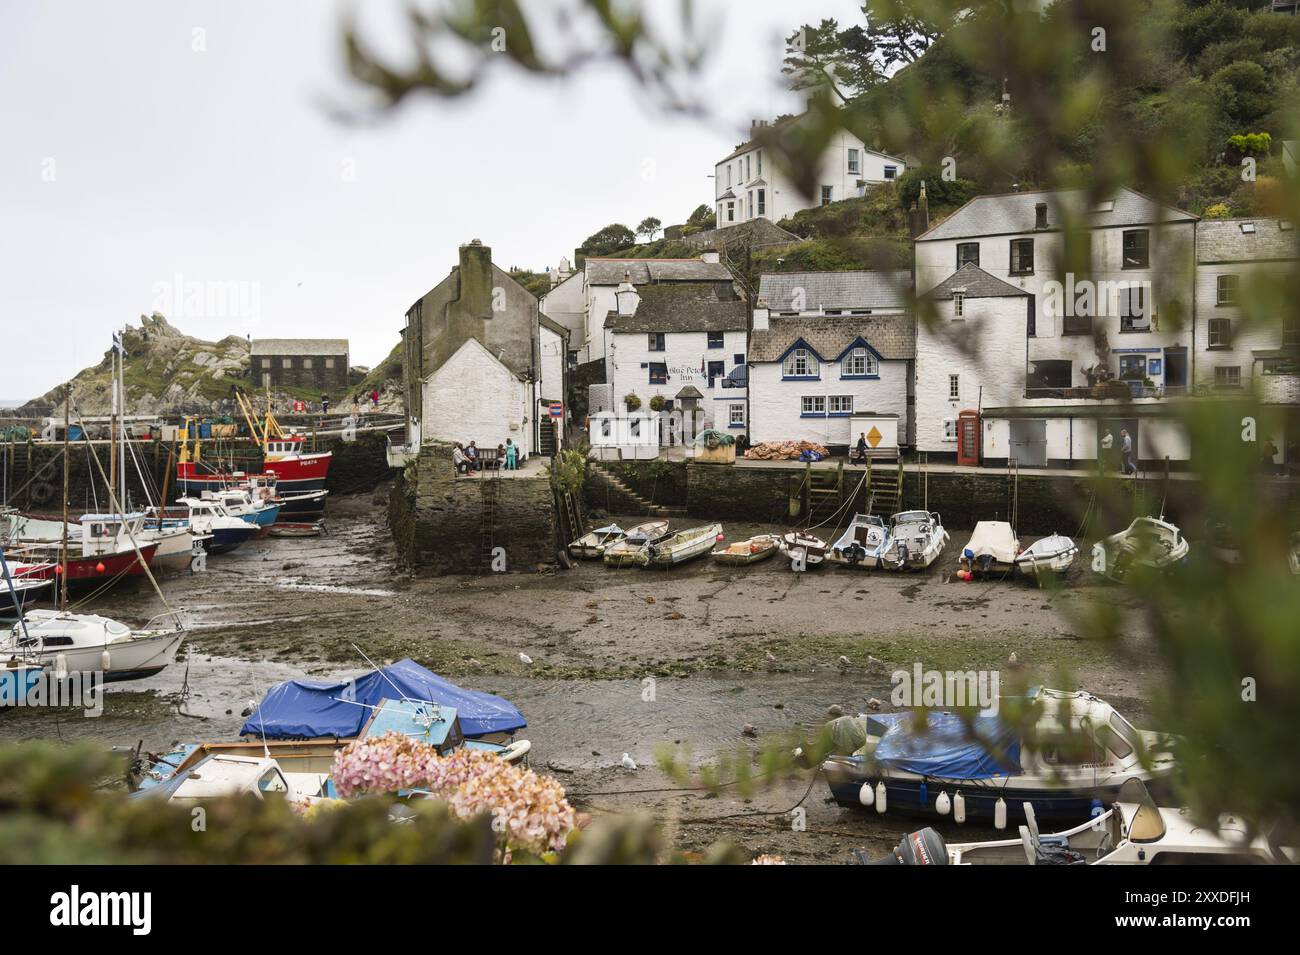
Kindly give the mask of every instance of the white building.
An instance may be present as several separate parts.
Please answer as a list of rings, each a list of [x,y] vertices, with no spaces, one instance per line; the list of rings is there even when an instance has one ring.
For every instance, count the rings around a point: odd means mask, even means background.
[[[728,283],[642,285],[639,289],[625,281],[604,321],[606,380],[611,383],[616,407],[625,407],[629,394],[640,400],[640,410],[702,410],[704,427],[744,429],[746,425],[746,350],[747,304]],[[652,407],[655,398],[662,399],[663,409]]]
[[[773,162],[761,143],[760,133],[769,129],[767,122],[755,122],[751,127],[751,138],[715,165],[715,227],[720,228],[757,218],[766,218],[774,222],[789,217],[800,210],[863,195],[868,185],[898,179],[907,168],[903,160],[871,149],[853,134],[842,130],[834,134],[821,157],[817,178],[817,193],[811,197],[805,196]],[[777,128],[802,122],[806,115],[781,117],[775,124]]]
[[[1260,301],[1267,301],[1267,294],[1259,295],[1259,284],[1278,283],[1296,266],[1297,244],[1293,223],[1275,218],[1204,220],[1197,225],[1196,352],[1196,382],[1198,392],[1253,390],[1268,402],[1300,404],[1295,385],[1300,375],[1300,327],[1291,311],[1264,321],[1254,317],[1259,311],[1243,309],[1243,302],[1254,293]]]
[[[697,258],[628,258],[592,257],[585,260],[582,269],[553,285],[552,289],[541,297],[540,307],[542,312],[569,330],[570,364],[582,364],[606,358],[604,321],[609,312],[617,308],[616,291],[625,280],[634,286],[711,283],[731,288],[734,275],[720,262],[718,252],[706,251]]]

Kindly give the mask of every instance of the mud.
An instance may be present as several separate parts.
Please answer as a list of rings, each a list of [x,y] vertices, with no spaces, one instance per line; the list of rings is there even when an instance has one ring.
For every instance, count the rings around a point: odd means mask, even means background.
[[[712,792],[678,784],[655,763],[658,754],[674,751],[695,767],[801,729],[814,733],[834,704],[851,713],[888,698],[893,669],[1005,669],[1013,652],[1024,677],[1087,687],[1139,721],[1164,674],[1132,608],[1132,638],[1107,647],[1081,638],[1079,622],[1093,601],[1115,602],[1120,591],[1093,584],[1077,566],[1063,588],[1041,589],[1021,580],[965,583],[949,578],[962,531],[928,573],[896,574],[826,567],[796,575],[779,556],[748,568],[721,568],[703,559],[669,571],[614,570],[589,562],[567,571],[447,578],[410,577],[398,571],[379,493],[331,499],[327,537],[307,540],[264,539],[210,559],[207,572],[162,581],[166,604],[182,609],[193,631],[177,662],[153,678],[110,686],[102,718],[16,709],[0,714],[0,741],[48,737],[157,751],[176,741],[234,738],[248,709],[273,683],[290,678],[347,676],[369,669],[364,657],[387,662],[406,656],[469,687],[504,695],[525,712],[534,768],[556,774],[578,807],[594,814],[650,812],[663,821],[671,843],[695,851],[726,838],[753,854],[771,851],[796,862],[847,862],[858,846],[878,855],[924,821],[840,809],[829,802],[825,783],[806,772],[768,781],[748,796],[727,785]],[[132,623],[140,623],[166,608],[147,585],[97,599],[92,610]],[[726,525],[728,540],[777,529],[768,525]],[[964,838],[990,838],[990,831],[965,825]],[[621,768],[624,752],[640,765],[636,772]]]

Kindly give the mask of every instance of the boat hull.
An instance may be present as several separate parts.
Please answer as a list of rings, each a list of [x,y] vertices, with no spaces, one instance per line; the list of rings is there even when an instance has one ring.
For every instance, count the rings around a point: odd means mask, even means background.
[[[140,546],[140,557],[133,551],[108,555],[84,557],[69,557],[67,571],[69,586],[101,585],[118,578],[134,578],[144,575],[146,566],[153,559],[158,546],[157,542]],[[56,562],[48,570],[32,571],[33,575],[44,579],[57,580],[58,554],[53,554],[49,558]]]
[[[1121,786],[1101,786],[1088,790],[1050,790],[997,785],[997,780],[964,785],[933,780],[927,781],[925,799],[921,794],[921,781],[885,779],[887,813],[941,819],[935,805],[941,793],[946,793],[951,800],[959,790],[964,800],[967,822],[990,824],[994,822],[998,798],[1004,800],[1008,824],[1025,823],[1024,803],[1031,803],[1038,821],[1086,822],[1097,805],[1109,805],[1118,795]],[[845,778],[829,784],[833,798],[840,806],[874,813],[876,808],[863,806],[859,798],[862,783],[869,781],[865,778]]]
[[[251,525],[241,528],[214,528],[209,531],[211,538],[207,544],[208,552],[214,554],[227,553],[236,549],[252,537],[257,529]]]
[[[30,656],[53,672],[58,668],[61,657],[67,672],[103,672],[105,682],[116,682],[144,678],[158,673],[172,661],[185,635],[185,631],[168,631],[162,633],[138,635],[129,641],[116,642],[105,645],[78,647],[53,647],[32,651]],[[104,650],[109,653],[108,668],[104,667]]]

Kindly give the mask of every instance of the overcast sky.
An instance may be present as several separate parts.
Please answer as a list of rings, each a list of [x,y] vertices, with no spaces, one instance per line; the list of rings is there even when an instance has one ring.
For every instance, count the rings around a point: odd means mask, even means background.
[[[799,109],[781,78],[782,37],[803,21],[829,16],[856,23],[855,0],[824,0],[796,6],[784,0],[699,0],[700,13],[718,23],[707,97],[723,122],[707,123],[657,113],[619,70],[601,66],[570,81],[540,81],[503,67],[485,88],[454,104],[420,97],[377,123],[349,125],[331,118],[330,104],[361,105],[362,92],[350,84],[341,59],[341,24],[352,5],[326,0],[61,0],[5,0],[0,15],[0,399],[34,398],[100,358],[114,328],[152,310],[173,290],[224,284],[246,296],[221,314],[181,296],[164,312],[172,323],[196,337],[346,337],[354,364],[375,365],[396,343],[406,307],[446,275],[461,243],[477,237],[491,246],[497,265],[543,269],[610,221],[634,226],[648,214],[674,224],[712,196],[711,166],[747,135],[749,120]],[[380,44],[396,43],[402,6],[387,0],[366,0],[359,23]],[[658,12],[677,10],[677,0],[651,0]],[[526,7],[545,9],[555,0],[525,0]]]

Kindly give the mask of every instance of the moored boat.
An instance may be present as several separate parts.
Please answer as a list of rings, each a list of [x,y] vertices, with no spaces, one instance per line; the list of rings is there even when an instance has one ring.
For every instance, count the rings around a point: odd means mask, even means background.
[[[602,557],[606,548],[624,538],[625,532],[615,524],[611,524],[604,527],[597,528],[583,535],[569,545],[569,552],[572,557],[583,559],[598,559]]]
[[[324,524],[311,522],[275,522],[269,529],[269,536],[277,538],[309,538],[323,536],[326,532]]]
[[[1140,517],[1133,521],[1127,529],[1098,541],[1093,547],[1093,567],[1103,567],[1102,574],[1119,582],[1136,566],[1150,570],[1163,570],[1183,561],[1189,552],[1189,545],[1177,526],[1160,518]]]
[[[623,539],[607,546],[602,557],[605,565],[618,568],[644,566],[648,562],[648,549],[650,544],[668,535],[669,524],[668,520],[657,520],[637,525],[629,530]]]
[[[809,568],[819,566],[824,560],[828,551],[828,547],[825,541],[809,533],[798,531],[791,531],[782,536],[778,545],[781,552],[790,559],[792,568]]]
[[[989,576],[1006,575],[1015,569],[1016,558],[1020,551],[1019,540],[1009,523],[997,521],[980,521],[976,525],[969,540],[963,549],[959,562],[959,575],[968,579],[978,576]]]
[[[1054,533],[1046,537],[1040,539],[1017,555],[1015,562],[1017,568],[1024,576],[1031,576],[1041,581],[1051,576],[1066,572],[1079,554],[1079,548],[1071,538]]]
[[[883,566],[882,559],[889,541],[888,529],[881,518],[870,514],[855,514],[843,535],[835,541],[831,548],[831,556],[847,565],[879,568]]]
[[[725,565],[749,565],[771,557],[779,551],[779,536],[768,534],[749,538],[712,551],[711,556],[713,560]]]
[[[716,523],[679,531],[648,545],[647,566],[660,567],[668,567],[683,563],[701,556],[708,552],[715,544],[723,539],[722,526]]]
[[[0,656],[43,663],[58,674],[76,672],[103,672],[107,682],[135,679],[154,675],[170,663],[187,633],[178,621],[170,628],[133,630],[120,622],[98,615],[39,609],[29,612],[0,637]]]
[[[938,513],[921,510],[898,512],[891,517],[887,544],[883,556],[883,565],[891,569],[916,570],[927,568],[939,557],[949,538]]]
[[[1173,769],[1173,759],[1159,735],[1137,730],[1110,705],[1088,693],[1039,688],[1028,699],[1042,709],[1035,725],[1019,728],[997,714],[979,715],[971,722],[959,713],[930,711],[921,729],[915,713],[907,712],[840,718],[833,727],[834,738],[862,744],[828,757],[822,765],[834,799],[842,806],[917,814],[989,821],[1000,828],[1009,820],[1024,821],[1023,806],[1029,802],[1038,818],[1071,821],[1088,819],[1096,801],[1113,802],[1125,780],[1136,778],[1148,783],[1167,780]]]

